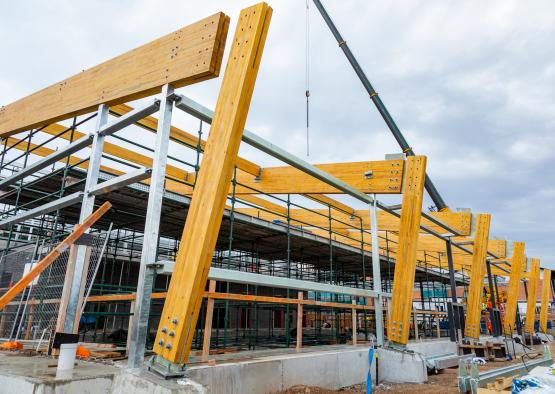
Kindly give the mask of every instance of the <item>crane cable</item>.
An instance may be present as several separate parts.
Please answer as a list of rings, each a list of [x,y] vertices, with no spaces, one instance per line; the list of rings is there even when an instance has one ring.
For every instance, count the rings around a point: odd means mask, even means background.
[[[309,6],[309,0],[306,0],[306,6],[305,37],[305,80],[306,88],[305,92],[306,100],[306,153],[308,158],[310,153],[309,146],[309,108],[310,86],[310,41]]]

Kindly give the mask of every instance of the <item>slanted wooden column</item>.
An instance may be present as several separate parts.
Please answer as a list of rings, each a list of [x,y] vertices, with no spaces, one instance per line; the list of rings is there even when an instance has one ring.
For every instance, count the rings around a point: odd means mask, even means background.
[[[543,271],[542,289],[541,298],[540,321],[540,331],[546,334],[547,330],[547,325],[549,302],[549,296],[551,292],[551,270],[545,269]]]
[[[397,256],[395,266],[390,317],[388,321],[388,339],[396,343],[405,345],[408,341],[412,306],[412,301],[416,264],[416,256],[418,236],[420,228],[420,223],[426,168],[426,156],[412,156],[407,159],[403,189],[403,196],[400,223]]]
[[[525,332],[531,334],[535,333],[534,326],[536,313],[537,295],[537,290],[539,282],[540,266],[540,261],[536,258],[532,258],[530,264],[530,269],[529,273],[527,309],[526,313]]]
[[[469,338],[479,339],[480,333],[481,305],[483,291],[486,266],[486,258],[489,234],[491,215],[487,214],[478,214],[476,220],[476,227],[474,240],[472,261],[467,301],[467,309],[465,329],[465,336]]]
[[[511,262],[511,271],[509,281],[503,328],[505,334],[511,335],[515,329],[515,322],[518,303],[518,296],[521,277],[526,260],[524,252],[525,250],[525,242],[513,242],[513,254]]]
[[[190,205],[165,304],[161,317],[153,351],[172,363],[186,364],[188,359],[205,287],[233,173],[237,160],[238,152],[271,17],[272,9],[264,2],[241,11],[216,106],[213,120],[204,152],[200,170]]]

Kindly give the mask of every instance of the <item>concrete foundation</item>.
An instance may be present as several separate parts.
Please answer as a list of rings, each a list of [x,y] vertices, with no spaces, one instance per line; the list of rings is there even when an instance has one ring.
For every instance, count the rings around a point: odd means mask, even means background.
[[[42,357],[26,357],[13,354],[0,354],[0,393],[35,394],[87,394],[110,393],[114,376],[120,372],[118,368],[92,363],[76,362],[78,363],[71,375],[63,378],[56,378],[56,360]]]
[[[427,383],[428,377],[425,356],[419,353],[404,352],[386,348],[382,348],[378,350],[379,357],[378,376],[379,382],[402,383]]]
[[[191,367],[187,373],[187,377],[207,387],[207,392],[213,394],[242,394],[250,393],[255,394],[270,393],[289,388],[296,385],[303,385],[316,386],[331,389],[336,389],[366,382],[369,367],[368,354],[369,348],[365,346],[350,346],[338,349],[270,356],[239,362],[224,363],[211,366],[204,365]],[[375,380],[375,361],[372,366],[372,376]]]

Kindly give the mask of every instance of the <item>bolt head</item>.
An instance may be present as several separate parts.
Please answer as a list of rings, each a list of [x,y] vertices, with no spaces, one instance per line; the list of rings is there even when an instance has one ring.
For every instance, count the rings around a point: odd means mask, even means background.
[[[175,332],[173,330],[169,332],[169,335],[170,337],[174,337],[175,336]]]
[[[163,346],[165,342],[163,341],[165,340],[161,340],[157,343],[161,346]]]
[[[166,347],[169,351],[172,347],[171,343],[168,343],[166,346]]]

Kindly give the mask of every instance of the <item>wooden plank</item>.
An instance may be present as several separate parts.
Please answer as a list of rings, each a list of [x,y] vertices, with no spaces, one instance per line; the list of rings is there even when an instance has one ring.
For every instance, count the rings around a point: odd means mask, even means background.
[[[299,290],[298,295],[299,302],[297,306],[297,323],[296,344],[296,349],[299,350],[302,348],[302,342],[303,316],[303,307],[302,303],[303,297],[303,292]]]
[[[210,297],[207,301],[205,325],[203,339],[202,356],[202,360],[205,361],[208,359],[210,349],[212,328],[213,315],[214,305],[214,299]],[[216,280],[209,280],[209,292],[214,293],[216,290]]]
[[[213,120],[198,178],[189,209],[176,261],[153,350],[165,359],[180,364],[187,362],[201,304],[202,297],[223,215],[228,190],[233,173],[263,50],[272,12],[271,8],[264,2],[241,11],[216,106]],[[172,331],[176,332],[174,338],[168,335]]]
[[[410,318],[412,306],[412,297],[416,265],[416,252],[422,206],[426,168],[426,156],[412,156],[407,159],[403,189],[403,195],[401,217],[399,232],[399,242],[394,275],[391,310],[388,327],[388,339],[394,342],[404,344],[408,342]]]
[[[374,161],[318,164],[314,166],[338,178],[359,190],[365,193],[392,194],[397,194],[401,192],[401,188],[404,160],[386,160],[382,161]],[[280,167],[267,167],[262,169],[261,175],[257,177],[244,173],[237,173],[237,181],[236,194],[252,194],[258,191],[269,194],[342,194],[343,192],[291,166],[282,166]],[[369,172],[373,173],[370,178],[364,175]]]
[[[82,224],[76,225],[72,233],[61,242],[46,256],[39,262],[0,298],[0,310],[2,309],[16,296],[26,287],[51,264],[86,231],[111,208],[111,204],[106,201],[103,205],[85,219]]]
[[[505,310],[505,315],[503,325],[504,333],[511,336],[515,329],[515,321],[518,302],[518,295],[523,267],[525,267],[526,258],[524,253],[525,249],[525,242],[513,242],[513,255],[511,265],[511,270],[507,293],[507,300]]]
[[[488,243],[491,218],[491,214],[478,214],[476,220],[476,228],[474,240],[474,246],[472,258],[472,265],[470,275],[470,281],[468,289],[467,306],[465,325],[465,336],[469,338],[479,339],[480,331],[480,325],[482,297],[486,267],[486,263],[487,247]]]
[[[230,18],[220,12],[100,64],[21,99],[0,109],[0,137],[6,137],[15,133],[48,124],[93,111],[101,104],[114,105],[153,95],[159,92],[164,84],[171,84],[177,88],[218,76]]]
[[[352,322],[351,327],[352,325],[352,342],[353,346],[357,346],[357,313],[356,309],[353,308],[351,311]],[[352,304],[356,306],[356,300],[352,300]]]
[[[530,266],[528,286],[528,295],[526,315],[525,328],[525,332],[531,334],[535,333],[535,327],[534,327],[536,311],[537,297],[537,290],[539,282],[540,266],[540,261],[536,258],[532,258],[530,262]]]
[[[542,333],[547,333],[547,324],[549,304],[549,300],[551,292],[551,270],[545,269],[543,270],[542,289],[541,298],[540,321],[540,329]]]

